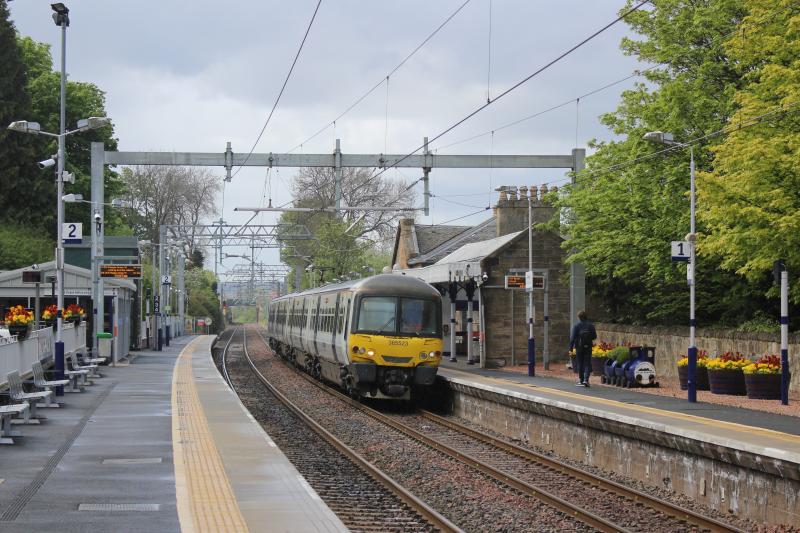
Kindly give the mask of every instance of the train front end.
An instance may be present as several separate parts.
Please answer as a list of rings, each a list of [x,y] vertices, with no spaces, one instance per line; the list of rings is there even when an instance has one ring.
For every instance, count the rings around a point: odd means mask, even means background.
[[[433,287],[419,280],[392,276],[392,286],[378,288],[358,294],[353,323],[348,341],[348,370],[351,388],[355,389],[359,395],[399,399],[409,399],[413,389],[433,385],[443,351],[441,297]]]

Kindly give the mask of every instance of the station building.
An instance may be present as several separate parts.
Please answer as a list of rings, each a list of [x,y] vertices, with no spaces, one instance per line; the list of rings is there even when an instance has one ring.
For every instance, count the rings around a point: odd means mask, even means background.
[[[6,310],[17,305],[33,310],[37,321],[41,316],[41,312],[49,305],[57,303],[55,280],[56,272],[55,261],[0,272],[0,311],[4,315]],[[138,286],[135,280],[104,278],[104,322],[102,330],[114,334],[113,349],[117,359],[129,356],[131,340],[139,338],[136,333],[139,328],[140,302]],[[64,288],[64,306],[77,303],[86,313],[86,346],[92,346],[93,317],[90,239],[84,239],[84,244],[65,245]],[[133,237],[106,237],[105,256],[138,256],[137,240]],[[38,284],[23,282],[23,271],[40,271],[42,282]]]
[[[420,225],[409,219],[401,220],[397,230],[393,253],[393,271],[400,275],[414,275],[436,286],[443,295],[443,324],[449,325],[450,302],[448,286],[451,281],[460,282],[456,300],[456,354],[466,354],[467,322],[470,305],[465,288],[467,279],[474,279],[478,287],[473,297],[473,359],[479,358],[482,366],[521,364],[527,361],[528,317],[527,307],[528,295],[523,289],[506,288],[506,276],[524,276],[528,268],[528,188],[501,187],[499,198],[492,217],[475,226]],[[549,361],[563,360],[566,356],[570,329],[584,300],[582,272],[565,265],[566,252],[562,246],[564,239],[557,231],[535,229],[536,225],[551,221],[556,215],[556,209],[545,200],[548,189],[531,187],[531,219],[533,223],[533,270],[540,285],[534,291],[534,333],[537,364],[541,364],[546,353]],[[445,352],[450,353],[449,334],[445,334]]]

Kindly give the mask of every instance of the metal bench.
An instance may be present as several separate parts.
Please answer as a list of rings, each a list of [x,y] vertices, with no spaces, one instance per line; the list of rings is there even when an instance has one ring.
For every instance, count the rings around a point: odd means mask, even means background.
[[[23,435],[18,431],[12,430],[12,421],[13,417],[22,415],[29,410],[29,403],[19,403],[21,404],[0,405],[0,444],[13,444],[14,442],[13,437],[19,437]]]
[[[89,384],[92,384],[91,379],[95,377],[101,377],[97,375],[98,364],[79,364],[78,357],[77,353],[73,353],[71,357],[69,357],[71,367],[73,371],[87,371],[87,379]]]
[[[108,358],[100,356],[101,357],[94,357],[94,354],[90,351],[92,350],[90,347],[89,355],[82,356],[81,359],[84,364],[102,364],[106,362]]]
[[[73,385],[73,381],[77,382],[77,375],[75,379],[49,380],[45,379],[45,371],[42,366],[41,362],[38,361],[33,363],[32,367],[33,375],[33,383],[38,389],[52,392],[54,387],[69,385],[69,389],[74,389]],[[61,407],[62,404],[57,401],[53,400],[49,406],[50,407]]]
[[[25,392],[22,380],[17,370],[7,374],[9,386],[9,391],[11,399],[17,402],[27,402],[30,406],[30,410],[26,412],[24,419],[24,423],[31,423],[38,424],[40,419],[46,419],[46,417],[37,413],[37,409],[40,405],[38,401],[43,399],[45,403],[41,405],[47,407],[51,402],[53,394],[51,391],[29,392]]]

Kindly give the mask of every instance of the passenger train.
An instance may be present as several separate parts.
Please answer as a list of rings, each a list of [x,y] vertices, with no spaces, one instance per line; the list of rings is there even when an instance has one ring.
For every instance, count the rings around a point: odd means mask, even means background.
[[[441,295],[434,287],[416,278],[392,274],[381,274],[368,278],[330,285],[277,298],[269,303],[267,333],[270,347],[280,356],[295,363],[317,378],[339,385],[355,398],[366,396],[397,399],[410,399],[414,388],[433,385],[442,354],[442,328]]]

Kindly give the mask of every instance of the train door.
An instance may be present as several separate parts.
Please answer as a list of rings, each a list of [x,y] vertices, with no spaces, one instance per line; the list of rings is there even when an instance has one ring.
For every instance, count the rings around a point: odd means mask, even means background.
[[[313,336],[312,345],[313,353],[318,356],[319,354],[318,335],[320,320],[319,321],[320,310],[320,306],[322,298],[320,294],[316,299],[314,307]]]
[[[340,362],[344,360],[342,356],[341,346],[338,341],[339,331],[339,326],[338,326],[341,314],[340,307],[341,297],[341,293],[337,293],[335,300],[330,334],[331,342],[331,348],[334,360]]]
[[[313,320],[315,312],[314,298],[311,295],[306,298],[306,312],[304,318],[305,327],[303,337],[303,348],[306,353],[312,353],[313,349],[313,338],[314,334],[313,325]]]
[[[339,308],[337,330],[335,337],[335,341],[340,362],[344,364],[349,363],[349,356],[347,340],[350,314],[351,297],[349,293],[342,293]]]

